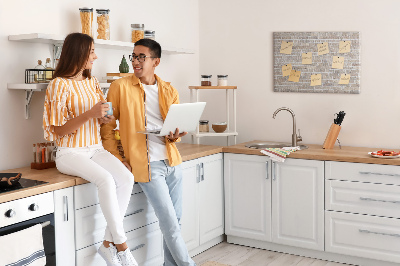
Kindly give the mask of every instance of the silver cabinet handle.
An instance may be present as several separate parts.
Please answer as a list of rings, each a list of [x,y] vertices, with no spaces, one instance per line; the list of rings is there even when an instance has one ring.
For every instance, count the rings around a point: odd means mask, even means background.
[[[396,237],[400,237],[400,234],[393,234],[378,232],[371,231],[363,229],[359,229],[359,232],[364,233],[376,234],[380,235],[389,236]]]
[[[64,221],[68,221],[69,217],[68,216],[68,196],[63,196],[63,200],[64,216]]]
[[[390,201],[377,199],[362,197],[360,197],[360,200],[369,201],[383,202],[388,203],[395,203],[400,204],[400,201]]]
[[[200,163],[201,178],[201,181],[204,181],[204,163]]]
[[[272,162],[272,172],[273,170],[272,176],[273,176],[272,180],[276,180],[276,162]]]
[[[266,179],[269,179],[269,169],[268,165],[269,165],[268,161],[266,161]]]
[[[198,164],[196,164],[196,183],[199,183],[201,181],[200,178],[200,165]]]
[[[132,249],[131,248],[131,252],[139,249],[144,247],[145,245],[146,244],[141,244],[137,246]]]
[[[400,174],[391,174],[381,173],[369,172],[365,172],[361,171],[358,173],[365,175],[380,175],[389,176],[393,176],[400,177]]]

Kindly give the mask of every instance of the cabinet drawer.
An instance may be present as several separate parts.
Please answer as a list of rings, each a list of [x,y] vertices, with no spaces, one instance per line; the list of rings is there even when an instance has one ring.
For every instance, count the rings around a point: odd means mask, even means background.
[[[94,244],[103,241],[105,229],[107,224],[99,204],[75,211],[75,230],[76,248],[77,250]],[[154,211],[143,192],[132,196],[124,220],[124,227],[126,233],[137,228],[156,222],[157,218]]]
[[[329,252],[369,258],[373,259],[400,263],[400,220],[392,218],[380,217],[336,212],[326,211],[326,235],[325,250]]]
[[[375,183],[384,184],[391,184],[400,185],[400,166],[371,164],[353,163],[343,162],[325,161],[325,178],[328,179],[342,180],[355,181]]]
[[[383,216],[400,218],[400,186],[394,185],[374,184],[370,183],[352,182],[347,181],[327,180],[325,184],[325,209],[330,210],[347,212]]]
[[[7,202],[0,204],[0,227],[4,227],[13,224],[28,220],[45,215],[49,214],[54,212],[54,207],[53,192],[45,193],[12,201]],[[9,218],[5,216],[5,213],[10,210],[14,210],[14,216]],[[35,204],[38,210],[32,211],[28,208],[33,204]]]
[[[79,209],[97,204],[99,203],[98,194],[97,188],[95,184],[91,183],[81,185],[77,186],[74,187],[74,194],[75,210]],[[139,184],[135,184],[132,191],[131,195],[142,192],[141,188]]]
[[[132,252],[132,253],[139,265],[148,266],[157,266],[163,264],[163,238],[157,222],[127,233],[127,243]],[[97,243],[97,244],[87,247],[76,252],[76,266],[106,266],[105,262],[97,252],[97,250],[102,243]]]

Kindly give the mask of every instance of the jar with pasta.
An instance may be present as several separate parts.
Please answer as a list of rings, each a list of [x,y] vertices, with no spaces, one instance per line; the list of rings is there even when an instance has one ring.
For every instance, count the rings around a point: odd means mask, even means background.
[[[108,9],[96,9],[97,17],[97,39],[110,40],[110,33],[109,14],[110,10]]]
[[[81,32],[90,36],[93,37],[93,30],[92,26],[93,18],[93,8],[88,8],[84,7],[86,8],[79,8],[80,12],[80,15],[82,30]]]
[[[144,37],[144,24],[131,24],[131,29],[132,43],[135,43],[141,39],[145,38]]]

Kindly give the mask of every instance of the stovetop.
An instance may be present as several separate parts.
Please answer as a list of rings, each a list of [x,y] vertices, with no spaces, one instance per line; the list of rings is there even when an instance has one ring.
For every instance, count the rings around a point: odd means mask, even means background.
[[[22,178],[21,178],[18,183],[11,187],[0,187],[0,193],[2,193],[16,190],[35,186],[48,183],[48,182],[41,181]]]

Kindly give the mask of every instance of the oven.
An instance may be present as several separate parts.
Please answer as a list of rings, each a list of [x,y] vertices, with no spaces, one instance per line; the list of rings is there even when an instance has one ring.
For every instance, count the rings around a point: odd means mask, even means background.
[[[12,233],[25,229],[36,224],[42,224],[43,243],[46,259],[46,266],[56,266],[55,239],[54,207],[53,192],[50,192],[42,194],[7,202],[0,204],[0,237]]]

